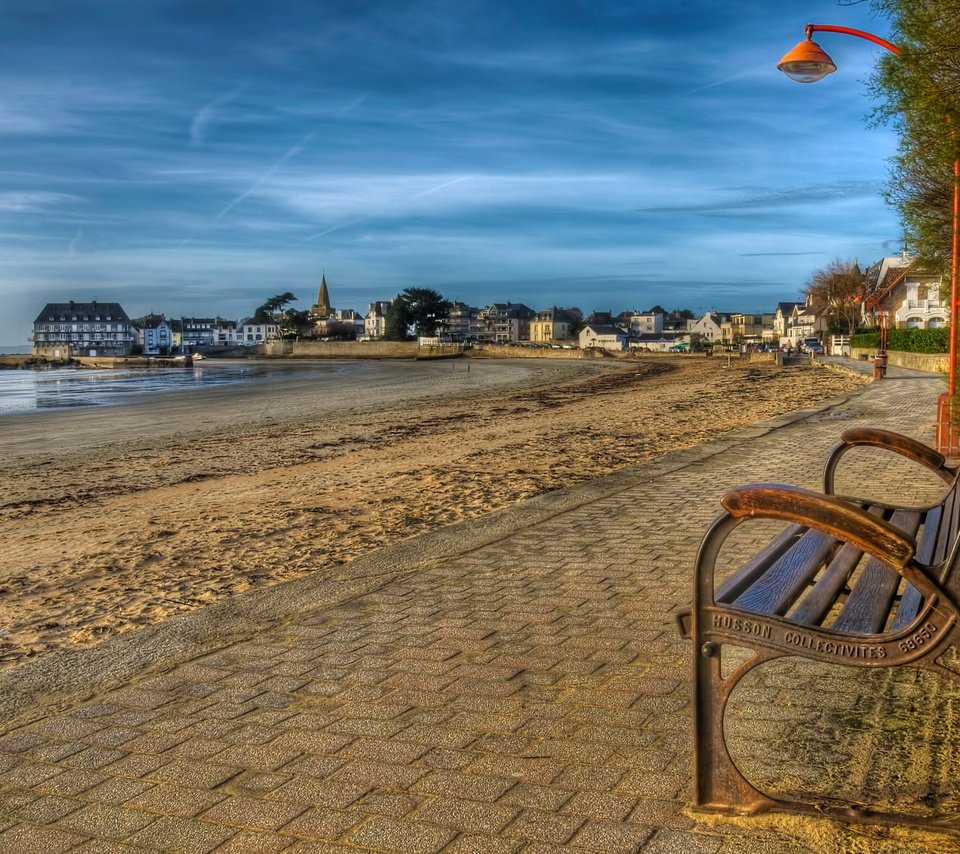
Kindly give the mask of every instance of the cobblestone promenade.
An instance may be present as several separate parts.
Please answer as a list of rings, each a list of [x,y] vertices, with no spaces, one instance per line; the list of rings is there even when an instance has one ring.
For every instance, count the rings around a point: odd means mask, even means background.
[[[241,851],[524,852],[578,851],[717,852],[954,851],[957,841],[899,828],[846,827],[823,819],[768,816],[727,819],[690,810],[690,647],[675,634],[674,613],[690,601],[695,550],[725,488],[765,479],[818,488],[822,463],[841,430],[856,423],[898,430],[930,442],[941,378],[891,369],[890,376],[841,401],[734,433],[723,440],[392,548],[343,568],[341,577],[298,581],[194,614],[78,656],[27,668],[0,683],[0,852]],[[773,745],[784,739],[784,709],[796,708],[802,722],[819,715],[809,688],[829,685],[829,675],[790,659],[756,691],[770,714],[750,724],[755,743]],[[852,764],[856,756],[842,730],[792,754],[788,746],[756,761],[815,777],[820,759]],[[888,729],[883,704],[874,704],[860,730]],[[900,487],[899,476],[878,465],[877,479]]]

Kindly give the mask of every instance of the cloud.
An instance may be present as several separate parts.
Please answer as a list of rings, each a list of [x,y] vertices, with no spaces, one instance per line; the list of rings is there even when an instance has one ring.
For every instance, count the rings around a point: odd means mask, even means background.
[[[41,213],[53,208],[80,203],[84,200],[75,195],[43,191],[7,191],[0,193],[0,212],[21,213]]]
[[[839,181],[830,184],[808,185],[801,188],[790,188],[774,190],[743,188],[739,197],[728,197],[712,202],[707,201],[679,204],[638,208],[637,212],[647,214],[663,214],[686,213],[713,214],[734,213],[740,211],[758,211],[862,199],[866,198],[879,200],[883,185],[878,181]]]
[[[194,114],[190,127],[190,139],[192,147],[200,147],[205,143],[209,126],[220,120],[221,108],[233,101],[245,90],[246,86],[242,85],[219,96],[203,106]]]
[[[280,168],[286,162],[300,153],[316,134],[311,132],[289,149],[274,163],[245,191],[235,198],[218,213],[215,219],[219,220],[227,213],[243,201],[258,191]]]

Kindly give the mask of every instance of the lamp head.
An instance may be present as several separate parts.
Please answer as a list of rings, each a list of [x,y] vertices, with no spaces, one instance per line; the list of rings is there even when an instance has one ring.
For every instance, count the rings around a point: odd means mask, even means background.
[[[782,58],[776,67],[796,82],[805,83],[817,82],[836,70],[836,66],[828,54],[815,42],[809,36],[798,44]]]

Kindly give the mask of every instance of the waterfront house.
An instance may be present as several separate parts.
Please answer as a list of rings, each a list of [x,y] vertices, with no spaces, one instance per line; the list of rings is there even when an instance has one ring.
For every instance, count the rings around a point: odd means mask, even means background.
[[[99,303],[95,300],[88,303],[69,302],[65,303],[48,303],[36,318],[33,325],[33,355],[52,360],[64,360],[77,356],[129,356],[137,337],[133,324],[118,302]]]
[[[758,314],[734,313],[730,316],[730,335],[729,340],[725,339],[725,343],[736,344],[745,343],[749,345],[758,345],[765,341],[773,341],[773,316],[768,314]]]
[[[793,310],[787,332],[790,345],[797,348],[804,339],[815,337],[822,340],[823,333],[829,331],[829,315],[826,306],[816,307],[809,298],[807,302],[796,305]]]
[[[482,340],[487,327],[486,320],[481,318],[481,310],[462,302],[454,301],[450,303],[447,316],[440,321],[439,328],[441,338],[454,342],[474,342]]]
[[[137,327],[137,336],[143,355],[154,356],[169,356],[173,351],[173,334],[170,324],[163,315],[149,314],[139,320]]]
[[[530,341],[536,343],[575,343],[576,339],[575,329],[577,322],[573,315],[568,311],[561,308],[554,307],[540,312],[530,321]]]
[[[660,312],[623,312],[618,316],[618,320],[628,331],[631,337],[638,337],[642,335],[659,335],[665,331],[664,322],[664,315]]]
[[[619,327],[611,324],[588,324],[579,333],[579,345],[581,349],[601,349],[611,351],[621,351],[626,349],[628,337],[626,331]]]
[[[887,257],[868,269],[865,276],[868,299],[863,302],[864,319],[870,322],[874,321],[873,314],[880,311],[887,313],[890,327],[907,328],[933,328],[948,325],[950,312],[949,300],[942,298],[943,277],[939,274],[925,271],[905,251],[901,256]]]
[[[679,345],[689,346],[688,336],[684,333],[680,334],[667,332],[659,333],[645,333],[638,336],[631,336],[629,343],[630,349],[654,352],[666,352],[677,351]]]
[[[392,301],[379,301],[369,304],[368,311],[364,318],[364,337],[369,340],[379,340],[384,338],[386,333],[386,317],[387,311]]]
[[[188,353],[212,347],[215,343],[214,332],[217,322],[216,318],[190,317],[181,317],[181,344],[183,351]]]
[[[794,310],[804,306],[804,302],[788,301],[783,301],[778,303],[773,316],[773,342],[779,346],[784,345],[789,345],[797,343],[789,336],[789,329]]]
[[[227,320],[217,317],[215,319],[213,331],[213,342],[215,347],[236,347],[239,343],[239,333],[237,321]]]
[[[537,314],[526,305],[507,303],[493,303],[479,313],[479,321],[486,326],[481,333],[481,338],[486,341],[503,344],[529,340],[530,336],[530,322]]]
[[[255,346],[280,337],[279,326],[271,320],[258,320],[254,318],[248,318],[240,322],[240,343],[244,346]]]
[[[694,335],[707,344],[721,343],[723,339],[723,325],[726,324],[732,330],[729,319],[729,315],[711,310],[695,321],[690,330],[692,340],[697,340]]]

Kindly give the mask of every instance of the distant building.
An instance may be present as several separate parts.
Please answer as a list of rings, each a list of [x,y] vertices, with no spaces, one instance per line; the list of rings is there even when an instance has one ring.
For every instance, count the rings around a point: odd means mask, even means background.
[[[279,326],[273,320],[258,320],[254,318],[247,318],[239,323],[239,343],[243,346],[255,346],[277,338],[280,334]]]
[[[612,351],[621,351],[627,348],[628,336],[624,329],[612,324],[587,323],[579,334],[579,346],[583,349],[600,349]]]
[[[481,309],[454,300],[449,306],[447,317],[442,320],[439,326],[440,337],[453,342],[475,342],[483,339],[488,328],[486,318],[481,318]]]
[[[479,321],[486,324],[486,328],[481,334],[484,340],[500,343],[514,343],[524,340],[529,340],[530,330],[530,322],[537,314],[526,305],[509,303],[493,303],[479,313]]]
[[[67,303],[48,303],[36,318],[33,325],[33,354],[40,357],[58,360],[66,359],[76,356],[123,356],[130,355],[137,336],[130,319],[119,303],[100,303],[96,301],[81,303],[71,301]]]
[[[240,332],[237,321],[227,320],[217,317],[215,323],[213,330],[213,338],[214,346],[219,347],[236,347],[240,342]]]
[[[729,315],[711,310],[695,321],[690,330],[692,339],[696,335],[705,343],[721,343],[724,323],[730,328]]]
[[[364,318],[364,335],[367,339],[374,340],[380,340],[384,338],[386,333],[386,313],[392,301],[378,301],[369,304],[368,311]]]
[[[217,323],[217,318],[187,317],[181,317],[181,346],[184,352],[192,352],[212,347],[214,343],[214,330]]]
[[[326,320],[334,315],[334,310],[330,302],[330,299],[324,271],[319,288],[317,302],[313,304],[310,310],[309,315],[314,322]]]
[[[659,334],[664,331],[664,315],[659,312],[625,312],[617,318],[623,323],[631,336],[635,336]]]
[[[577,322],[576,318],[568,311],[561,308],[553,307],[535,315],[530,322],[530,341],[537,343],[573,343],[576,339],[575,329]]]
[[[868,269],[865,275],[865,282],[868,298],[862,303],[864,320],[875,323],[878,319],[869,315],[881,311],[887,314],[891,327],[932,328],[949,325],[950,312],[948,287],[944,288],[943,276],[922,269],[905,251],[901,256],[886,257]]]
[[[168,356],[173,352],[173,334],[170,324],[163,315],[150,314],[139,319],[137,326],[137,336],[143,355]]]
[[[773,316],[773,341],[779,345],[791,345],[796,343],[790,335],[789,332],[792,316],[795,309],[804,307],[804,302],[779,302]]]

